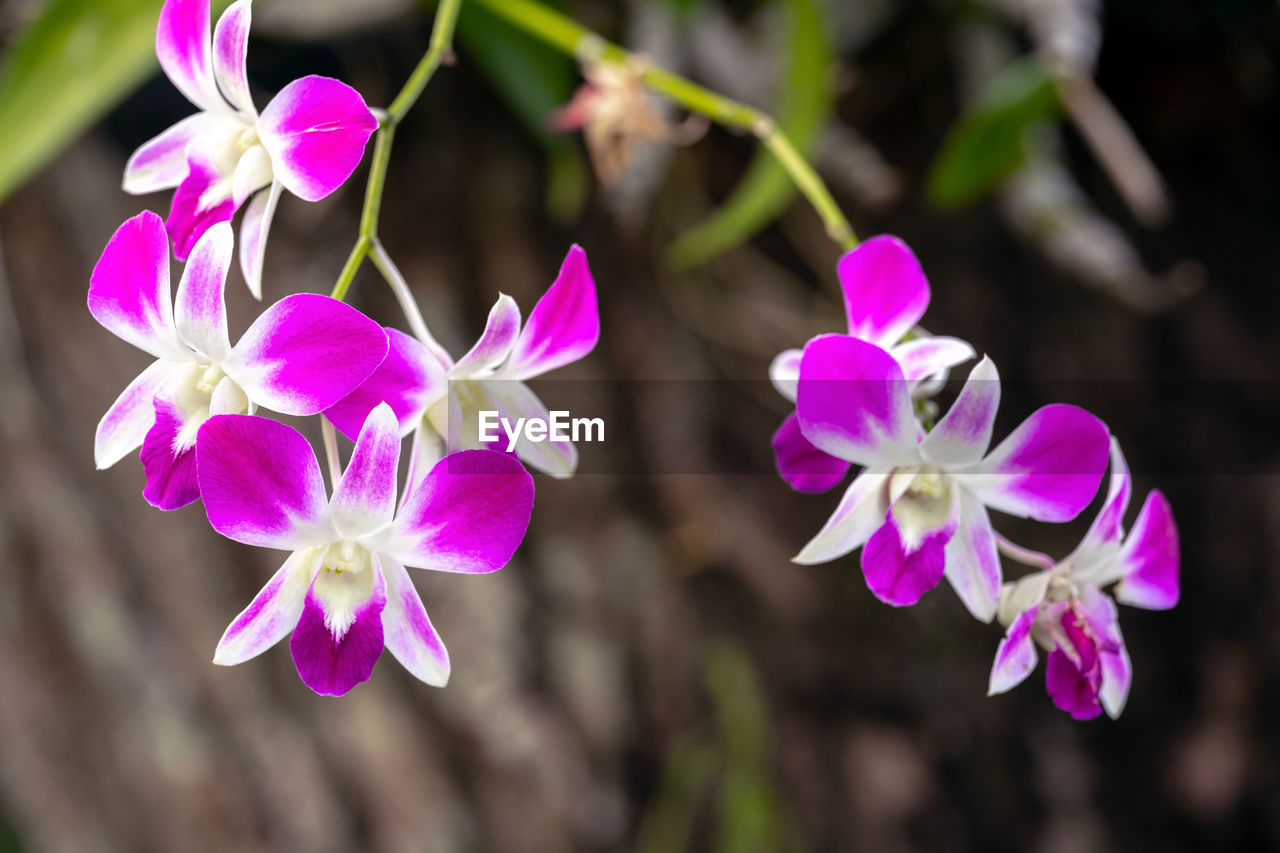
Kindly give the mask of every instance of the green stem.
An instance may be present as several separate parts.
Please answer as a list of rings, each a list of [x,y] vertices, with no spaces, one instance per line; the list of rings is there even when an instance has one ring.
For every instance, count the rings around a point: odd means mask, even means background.
[[[576,22],[533,0],[473,0],[505,21],[554,48],[587,62],[600,61],[635,67],[641,80],[653,90],[671,99],[686,109],[726,126],[752,132],[769,149],[820,216],[830,237],[845,250],[853,248],[858,242],[851,226],[818,174],[769,115],[757,109],[720,95],[669,71],[656,66],[617,45],[610,43]]]
[[[439,0],[428,49],[399,93],[381,119],[370,167],[357,240],[331,292],[333,298],[344,299],[362,263],[378,243],[378,220],[395,129],[415,103],[436,71],[451,51],[452,40],[462,0]]]

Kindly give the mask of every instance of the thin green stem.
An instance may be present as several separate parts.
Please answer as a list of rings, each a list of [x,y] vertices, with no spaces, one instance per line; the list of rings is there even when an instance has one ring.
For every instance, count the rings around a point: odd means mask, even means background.
[[[771,117],[758,109],[722,96],[674,73],[653,65],[643,58],[607,41],[576,22],[534,0],[473,0],[510,24],[556,49],[573,55],[585,62],[601,61],[635,68],[641,80],[654,91],[671,99],[686,109],[726,126],[751,132],[769,149],[820,216],[830,237],[845,250],[857,246],[857,239],[851,226],[824,183],[813,168]]]
[[[452,40],[462,0],[439,0],[428,49],[391,105],[380,119],[380,126],[376,136],[357,239],[331,292],[335,299],[344,299],[362,263],[378,243],[378,221],[395,129],[415,103],[434,74],[451,51]]]

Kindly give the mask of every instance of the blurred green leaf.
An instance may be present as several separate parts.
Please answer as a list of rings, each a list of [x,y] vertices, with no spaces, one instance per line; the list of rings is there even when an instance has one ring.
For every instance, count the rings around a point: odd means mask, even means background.
[[[1002,180],[1019,167],[1025,159],[1024,138],[1029,127],[1040,122],[1057,118],[1062,113],[1053,80],[1034,60],[1024,59],[1013,63],[996,76],[947,134],[929,177],[928,190],[930,199],[937,207],[954,208],[975,202],[996,188]]]
[[[549,215],[558,220],[569,221],[580,213],[589,189],[588,173],[580,151],[571,137],[549,133],[545,124],[547,116],[571,98],[577,79],[576,65],[571,58],[529,38],[481,6],[464,2],[458,23],[456,37],[468,61],[473,62],[489,79],[520,120],[545,149],[549,160],[547,202]]]
[[[832,111],[833,91],[829,74],[832,58],[821,12],[815,0],[785,0],[787,20],[786,71],[780,87],[781,99],[776,108],[775,119],[800,152],[807,156]],[[747,240],[783,212],[798,191],[785,171],[771,154],[762,148],[757,153],[744,176],[724,205],[710,218],[678,238],[666,249],[666,261],[672,268],[683,269],[702,263],[720,253]]]
[[[0,201],[60,153],[65,146],[111,108],[155,69],[154,33],[162,0],[51,0],[14,42],[0,71]]]

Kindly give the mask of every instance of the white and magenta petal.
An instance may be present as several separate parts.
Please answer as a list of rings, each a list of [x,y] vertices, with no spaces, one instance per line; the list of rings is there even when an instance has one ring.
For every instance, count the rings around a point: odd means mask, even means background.
[[[251,0],[236,0],[220,17],[214,30],[213,39],[212,68],[215,81],[223,97],[239,112],[250,115],[255,114],[246,74],[247,45],[251,19]]]
[[[209,229],[196,245],[187,262],[178,288],[175,306],[176,330],[185,343],[212,362],[222,362],[230,351],[224,296],[224,287],[233,252],[233,234],[229,223],[218,223]]]
[[[551,415],[547,408],[532,390],[522,382],[514,380],[485,380],[475,382],[485,401],[483,408],[497,412],[498,417],[516,424],[521,417],[528,422],[539,421],[550,423]],[[543,441],[534,441],[522,430],[516,442],[515,452],[520,459],[535,469],[561,479],[571,477],[576,469],[578,459],[576,447],[571,441],[547,439]],[[470,406],[458,413],[459,406],[454,405],[450,414],[462,414],[460,432],[468,437],[479,433],[478,411]],[[500,438],[502,450],[506,447],[505,435]],[[451,430],[451,438],[458,433]]]
[[[1002,573],[994,531],[985,507],[962,489],[958,489],[956,499],[959,504],[959,525],[955,535],[948,541],[946,559],[946,577],[967,609],[978,619],[989,623],[996,614],[1002,579]]]
[[[95,465],[99,470],[110,467],[141,444],[153,424],[155,415],[153,400],[175,374],[189,367],[187,363],[160,360],[153,363],[130,383],[108,410],[98,425],[95,437]]]
[[[330,541],[325,489],[319,466],[310,444],[299,432],[284,424],[267,418],[242,415],[213,416],[201,426],[197,440],[197,470],[200,489],[211,526],[226,537],[251,545],[291,550]]]
[[[199,499],[200,494],[196,471],[195,432],[199,425],[171,401],[158,396],[154,401],[155,419],[143,442],[140,457],[146,481],[142,496],[153,506],[165,511],[178,509]]]
[[[230,220],[235,212],[230,181],[218,169],[211,159],[203,154],[192,152],[188,159],[189,171],[177,188],[172,199],[169,217],[164,224],[173,243],[173,253],[178,260],[185,261],[198,240],[214,224]]]
[[[357,437],[369,412],[380,403],[386,402],[396,415],[401,436],[406,435],[417,427],[429,406],[448,393],[448,384],[443,367],[420,341],[388,326],[385,330],[389,341],[389,349],[386,358],[363,383],[324,413],[339,431],[352,440]]]
[[[516,459],[498,451],[468,450],[448,455],[437,463],[405,500],[395,520],[389,544],[381,551],[409,566],[449,572],[484,573],[500,570],[510,559],[523,538],[530,519],[534,490],[532,478]]]
[[[945,415],[920,443],[920,449],[925,458],[944,466],[963,465],[979,461],[988,449],[999,405],[1001,389],[998,374],[993,362],[986,357],[972,370],[960,394]]]
[[[370,412],[359,434],[351,459],[336,488],[330,504],[331,518],[339,534],[345,538],[356,539],[373,533],[391,524],[395,509],[398,465],[401,439],[395,415],[386,403],[381,403]]]
[[[251,292],[256,299],[262,299],[262,278],[268,234],[282,190],[282,185],[277,181],[271,184],[267,192],[255,195],[248,205],[241,222],[239,256],[242,273]]]
[[[900,465],[918,462],[917,431],[910,395],[897,362],[883,349],[859,339],[840,335],[824,335],[811,340],[805,347],[798,386],[797,411],[804,437],[823,451],[859,465]]]
[[[360,162],[369,137],[378,128],[378,123],[359,94],[351,87],[335,79],[311,75],[291,82],[275,96],[263,111],[258,122],[258,130],[262,143],[270,154],[276,177],[292,193],[308,201],[316,201],[330,194],[345,182]]]
[[[849,471],[850,463],[828,454],[817,448],[803,436],[797,415],[793,412],[783,422],[773,436],[772,441],[778,473],[793,490],[806,493],[822,493],[841,483]]]
[[[518,306],[510,296],[501,293],[498,299],[490,310],[483,333],[472,348],[449,369],[449,376],[456,378],[465,378],[478,372],[494,368],[508,358],[520,332],[521,318]]]
[[[316,574],[304,599],[303,610],[291,637],[290,648],[299,676],[307,686],[320,695],[338,696],[347,693],[356,685],[369,679],[373,668],[384,647],[382,612],[386,604],[386,587],[377,557],[369,554],[363,571],[338,573],[327,571],[322,567]]]
[[[955,524],[924,533],[916,543],[906,541],[891,511],[886,514],[884,522],[867,542],[862,552],[861,565],[868,587],[878,599],[893,606],[908,606],[916,604],[925,593],[936,587],[944,575],[946,545],[955,533]]]
[[[222,108],[223,103],[215,84],[209,55],[211,38],[209,0],[166,0],[160,14],[156,37],[156,51],[159,62],[167,77],[190,101],[202,109],[211,110]]]
[[[362,383],[385,358],[389,343],[381,327],[357,310],[338,300],[318,294],[293,294],[272,305],[249,327],[222,367],[242,387],[254,403],[287,415],[308,416],[328,409]]]
[[[1155,490],[1148,495],[1118,557],[1120,571],[1125,574],[1115,590],[1116,599],[1122,603],[1148,609],[1169,609],[1177,604],[1180,596],[1179,579],[1180,561],[1178,533],[1168,501],[1160,491]]]
[[[1132,667],[1129,655],[1122,641],[1116,652],[1101,652],[1099,656],[1101,671],[1101,684],[1099,692],[1099,698],[1106,713],[1113,719],[1118,718],[1125,707],[1132,679]]]
[[[1022,682],[1035,668],[1038,657],[1031,630],[1039,611],[1039,604],[1019,614],[1009,627],[998,648],[990,676],[988,695],[996,695],[1007,691]]]
[[[769,368],[769,378],[775,389],[785,398],[793,402],[796,398],[801,361],[803,356],[803,349],[790,349],[784,351],[774,358]]]
[[[842,257],[838,265],[838,272],[844,295],[849,335],[885,348],[891,347],[919,322],[929,304],[930,294],[927,279],[914,253],[899,238],[883,235],[866,241]]]
[[[213,115],[202,112],[185,118],[143,144],[130,157],[125,168],[122,188],[124,192],[137,195],[170,189],[178,186],[188,173],[187,149],[189,144],[211,127],[217,120]]]
[[[553,284],[535,305],[517,340],[509,361],[502,369],[503,377],[515,379],[524,379],[543,374],[582,358],[594,348],[599,339],[600,329],[596,287],[583,249],[575,244],[570,249]]]
[[[88,308],[97,322],[121,339],[158,358],[183,358],[190,354],[179,342],[173,318],[169,265],[169,247],[163,224],[156,214],[146,210],[123,223],[110,238],[92,273],[88,297]]]
[[[1094,497],[1107,464],[1109,449],[1109,433],[1102,422],[1084,410],[1071,405],[1055,404],[1038,409],[969,473],[959,475],[968,489],[988,506],[1013,515],[1051,522],[1064,522],[1075,518]]]
[[[1113,436],[1110,441],[1110,471],[1108,493],[1103,505],[1072,557],[1077,557],[1112,549],[1124,539],[1124,517],[1129,503],[1131,488],[1131,479],[1128,467],[1117,440]]]
[[[889,506],[888,494],[889,478],[887,468],[863,471],[850,485],[833,514],[817,535],[792,560],[801,564],[816,564],[830,561],[862,547],[884,522],[884,518]]]
[[[382,615],[385,645],[397,660],[415,677],[432,686],[445,686],[450,676],[450,662],[446,648],[430,621],[420,598],[404,566],[387,557],[380,559],[386,586],[386,605]]]
[[[233,666],[255,657],[276,644],[294,629],[301,616],[306,595],[316,571],[322,551],[316,548],[306,548],[292,553],[281,567],[255,597],[248,607],[237,616],[227,628],[216,649],[213,664],[223,666]]]
[[[934,337],[930,336],[910,340],[892,347],[889,352],[899,363],[908,382],[916,382],[942,375],[951,368],[976,357],[976,353],[971,345],[964,341],[953,337]]]

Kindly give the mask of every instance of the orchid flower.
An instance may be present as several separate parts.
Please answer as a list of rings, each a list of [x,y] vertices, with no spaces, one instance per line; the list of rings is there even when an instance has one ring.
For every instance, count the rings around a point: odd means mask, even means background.
[[[918,334],[907,342],[902,340],[922,318],[930,301],[929,284],[914,253],[899,238],[884,235],[869,239],[843,256],[838,266],[850,336],[884,348],[899,363],[913,398],[918,399],[936,393],[950,368],[977,356],[971,345],[959,339]],[[850,467],[848,462],[820,451],[804,438],[795,412],[787,417],[772,438],[777,468],[783,479],[796,491],[813,493],[826,492],[844,479]],[[802,350],[792,349],[779,353],[768,370],[775,388],[790,401],[795,402]]]
[[[583,250],[575,244],[567,255],[553,284],[540,298],[522,328],[520,311],[513,298],[502,294],[489,313],[485,330],[470,351],[456,362],[433,341],[428,344],[392,329],[386,329],[392,346],[388,358],[364,384],[324,414],[349,438],[354,436],[367,413],[378,403],[386,400],[395,411],[403,434],[416,433],[412,471],[423,472],[446,450],[485,448],[479,439],[479,411],[490,410],[513,422],[518,418],[548,419],[548,409],[524,381],[581,359],[595,347],[600,333],[595,285]],[[516,454],[530,466],[559,478],[571,476],[577,465],[577,450],[569,441],[532,442],[522,435],[515,447]]]
[[[1001,389],[996,369],[988,357],[977,364],[948,413],[926,434],[916,420],[907,378],[898,359],[878,346],[853,337],[826,334],[809,342],[803,353],[797,397],[797,414],[802,435],[821,451],[866,469],[853,481],[828,522],[794,560],[806,564],[826,562],[862,547],[861,563],[869,587],[878,598],[897,607],[913,604],[945,575],[971,613],[986,622],[994,618],[1002,574],[987,508],[1048,522],[1070,521],[1080,513],[1097,491],[1107,460],[1108,431],[1096,417],[1077,407],[1055,403],[1037,410],[988,454]]]
[[[361,428],[349,465],[327,499],[319,465],[308,441],[291,427],[270,419],[238,415],[213,416],[200,430],[198,472],[208,520],[218,532],[241,543],[293,552],[245,610],[231,622],[215,651],[214,664],[231,666],[257,656],[291,632],[290,649],[301,681],[320,695],[341,695],[367,679],[385,646],[416,679],[442,687],[451,673],[448,655],[405,568],[410,566],[450,572],[487,573],[505,566],[524,537],[530,518],[534,491],[532,478],[515,459],[493,451],[462,451],[438,462],[395,511],[400,437],[397,419],[388,404],[378,405]]]
[[[194,450],[200,425],[212,415],[252,412],[258,405],[288,415],[312,415],[324,410],[364,381],[386,355],[388,344],[381,327],[350,306],[320,294],[292,294],[263,312],[234,346],[230,346],[224,300],[225,281],[232,255],[232,235],[229,223],[214,224],[197,243],[184,270],[174,303],[170,294],[169,245],[161,218],[147,210],[123,223],[110,239],[92,274],[87,306],[96,320],[111,333],[154,357],[156,361],[131,382],[99,422],[95,442],[95,461],[99,469],[111,466],[140,445],[147,481],[143,496],[156,507],[173,510],[199,498]]]
[[[368,138],[379,125],[358,92],[338,80],[312,75],[291,82],[258,114],[249,93],[245,65],[251,10],[251,0],[236,0],[221,16],[211,38],[209,0],[166,0],[160,14],[156,38],[156,52],[166,76],[201,111],[179,122],[138,148],[126,165],[122,189],[137,195],[176,187],[167,224],[177,258],[184,261],[203,233],[215,223],[226,221],[252,196],[241,225],[239,262],[253,296],[261,299],[261,278],[267,235],[282,188],[310,202],[326,197],[344,183],[361,160]]]
[[[1050,558],[1016,549],[1048,567],[1003,587],[998,616],[1008,630],[998,649],[990,678],[989,695],[1005,692],[1024,680],[1037,665],[1037,643],[1049,652],[1046,674],[1047,690],[1054,703],[1077,719],[1094,718],[1104,710],[1114,719],[1122,712],[1132,679],[1131,664],[1119,627],[1115,602],[1100,589],[1113,583],[1116,601],[1145,609],[1161,610],[1175,607],[1179,598],[1179,563],[1178,534],[1167,499],[1157,490],[1148,493],[1132,530],[1126,536],[1123,521],[1130,497],[1130,474],[1117,440],[1111,440],[1111,476],[1107,498],[1083,540],[1069,556],[1055,565]]]

